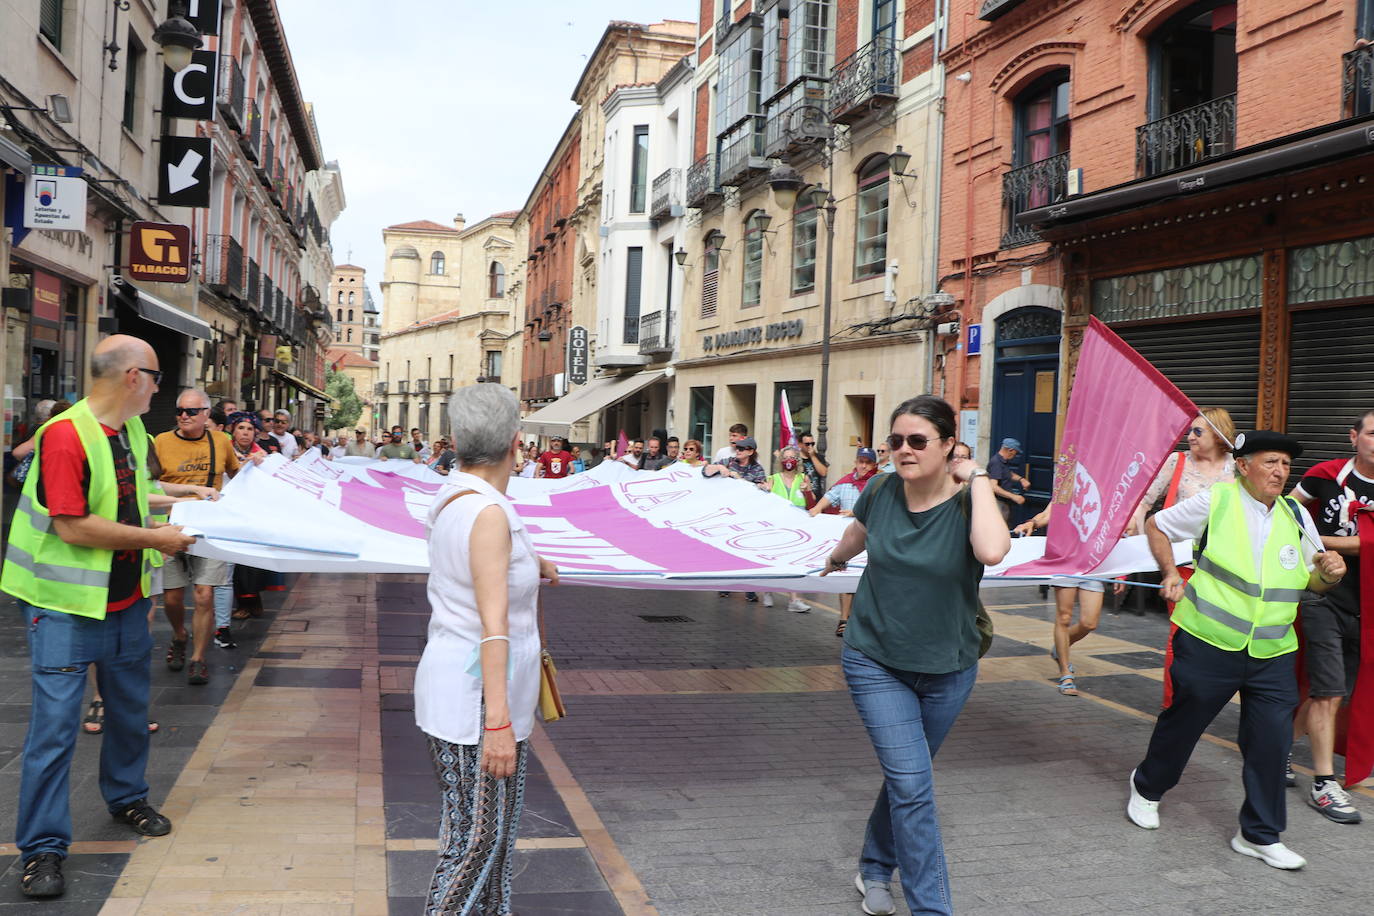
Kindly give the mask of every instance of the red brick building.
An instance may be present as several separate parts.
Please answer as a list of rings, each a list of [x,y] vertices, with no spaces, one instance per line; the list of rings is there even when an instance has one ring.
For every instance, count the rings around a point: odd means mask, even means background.
[[[1370,142],[1371,48],[1355,49],[1374,25],[1368,0],[1324,0],[1298,9],[1279,0],[1245,3],[1139,0],[1129,4],[1035,0],[957,0],[951,7],[946,83],[940,250],[942,288],[956,297],[962,345],[939,373],[949,399],[977,413],[982,445],[1012,434],[1026,443],[1037,490],[1049,486],[1055,431],[1066,403],[1068,380],[1080,328],[1095,314],[1138,348],[1200,405],[1226,406],[1241,424],[1287,428],[1307,441],[1312,459],[1342,453],[1343,433],[1374,382],[1367,354],[1374,342],[1374,211],[1363,188],[1374,182]],[[969,327],[979,325],[981,354],[970,355]]]

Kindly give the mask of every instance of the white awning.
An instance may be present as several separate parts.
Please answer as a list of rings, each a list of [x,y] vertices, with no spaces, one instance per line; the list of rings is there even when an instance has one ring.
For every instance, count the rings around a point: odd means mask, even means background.
[[[190,337],[205,340],[213,340],[213,330],[210,324],[140,289],[136,289],[135,308],[143,319],[168,328]]]
[[[637,392],[665,376],[664,369],[641,372],[626,376],[605,377],[592,380],[556,401],[536,411],[521,421],[522,428],[529,434],[549,436],[567,436],[573,424]]]

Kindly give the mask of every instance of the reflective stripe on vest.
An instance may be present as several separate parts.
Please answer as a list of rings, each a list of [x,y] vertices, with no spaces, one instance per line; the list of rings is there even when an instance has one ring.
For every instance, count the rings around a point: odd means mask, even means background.
[[[18,546],[12,544],[7,549],[6,558],[8,562],[12,562],[39,578],[60,583],[81,586],[108,588],[108,572],[103,573],[95,570],[49,563],[38,563],[29,552]]]
[[[1310,574],[1301,561],[1301,532],[1295,515],[1280,505],[1271,510],[1270,532],[1261,550],[1260,568],[1256,570],[1248,519],[1239,482],[1213,486],[1204,549],[1196,556],[1195,569],[1174,612],[1173,623],[1206,643],[1228,651],[1246,651],[1255,658],[1270,658],[1297,650],[1297,638],[1293,623]]]

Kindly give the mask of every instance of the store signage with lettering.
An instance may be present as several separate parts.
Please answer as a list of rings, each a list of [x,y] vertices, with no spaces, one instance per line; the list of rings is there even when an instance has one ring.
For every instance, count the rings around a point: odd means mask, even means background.
[[[170,117],[204,120],[213,120],[215,111],[216,81],[218,66],[218,53],[211,50],[193,50],[191,62],[181,70],[176,72],[164,67],[163,114]]]
[[[259,337],[257,362],[259,366],[275,367],[277,343],[276,335],[263,334]]]
[[[130,233],[130,245],[129,276],[134,279],[163,282],[185,283],[190,280],[191,242],[191,231],[189,226],[174,224],[140,221],[133,223]]]
[[[82,169],[77,167],[34,165],[25,186],[23,226],[30,229],[71,230],[85,231],[87,219],[87,184],[82,177]]]
[[[788,340],[802,335],[804,326],[802,319],[770,323],[770,324],[721,332],[703,337],[703,349],[708,352],[769,342]]]
[[[568,333],[567,372],[567,381],[569,385],[581,385],[586,384],[589,358],[589,337],[587,329],[582,326],[573,326]]]
[[[221,0],[186,0],[184,17],[204,36],[213,36],[219,34],[221,15]]]

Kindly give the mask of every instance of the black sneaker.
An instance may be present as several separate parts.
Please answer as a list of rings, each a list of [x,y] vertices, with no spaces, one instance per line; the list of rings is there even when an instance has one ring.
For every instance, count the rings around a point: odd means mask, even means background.
[[[1292,756],[1290,752],[1287,759],[1285,771],[1285,784],[1287,788],[1294,788],[1297,784],[1296,775],[1292,767]]]
[[[115,821],[127,824],[140,834],[147,837],[165,836],[171,832],[172,825],[169,819],[162,815],[144,799],[139,799],[118,812],[112,812],[112,816]]]
[[[218,628],[214,635],[214,641],[215,645],[223,649],[232,649],[237,648],[237,643],[233,640],[230,629],[228,626]]]
[[[756,593],[752,592],[745,592],[745,599],[747,603],[758,603],[758,597]]]
[[[1319,783],[1315,781],[1307,799],[1308,804],[1333,822],[1345,824],[1359,824],[1362,818],[1358,810],[1353,806],[1350,796],[1340,784],[1334,780],[1324,780]]]
[[[62,872],[62,856],[56,853],[40,853],[25,861],[21,882],[21,892],[26,896],[43,898],[61,896],[65,890],[65,882]]]

